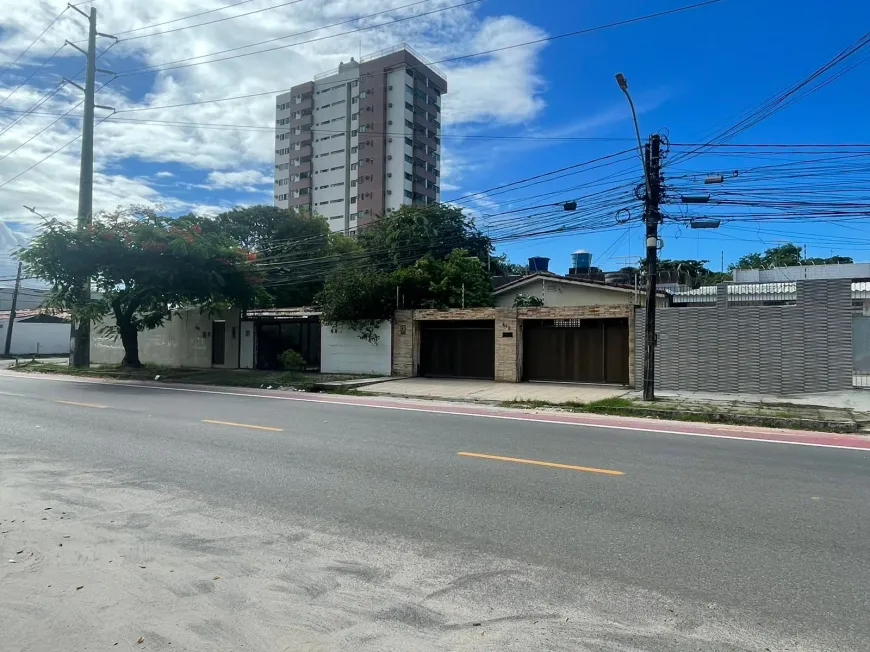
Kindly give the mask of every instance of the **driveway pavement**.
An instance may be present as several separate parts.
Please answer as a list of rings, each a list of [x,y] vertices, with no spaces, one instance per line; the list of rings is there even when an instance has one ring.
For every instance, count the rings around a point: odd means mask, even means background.
[[[495,402],[518,401],[546,401],[550,403],[585,403],[602,399],[621,396],[628,393],[630,389],[619,386],[565,384],[557,383],[509,383],[480,380],[457,379],[407,378],[359,388],[361,392],[380,395],[419,397]]]

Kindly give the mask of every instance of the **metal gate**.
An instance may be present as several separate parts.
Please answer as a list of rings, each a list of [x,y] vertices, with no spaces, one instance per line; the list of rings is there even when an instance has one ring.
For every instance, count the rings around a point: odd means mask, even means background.
[[[628,319],[560,319],[554,320],[525,320],[523,327],[523,380],[598,383],[629,384],[628,362],[629,352]]]
[[[494,379],[495,354],[494,321],[447,321],[421,322],[421,340],[419,370],[420,375],[434,377],[452,377],[490,379]]]

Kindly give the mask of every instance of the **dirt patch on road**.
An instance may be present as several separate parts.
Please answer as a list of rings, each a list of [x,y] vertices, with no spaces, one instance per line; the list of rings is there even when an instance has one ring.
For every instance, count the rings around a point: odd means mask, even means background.
[[[25,651],[64,650],[247,650],[317,652],[331,650],[377,651],[480,650],[663,651],[814,650],[833,649],[761,631],[715,605],[684,605],[638,589],[606,587],[597,582],[505,560],[399,540],[362,541],[240,510],[218,509],[195,496],[171,493],[145,482],[104,470],[80,471],[47,461],[0,454],[0,649]]]

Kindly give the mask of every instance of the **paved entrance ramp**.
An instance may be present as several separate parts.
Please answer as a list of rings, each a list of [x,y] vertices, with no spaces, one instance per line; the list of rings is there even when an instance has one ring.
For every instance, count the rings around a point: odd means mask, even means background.
[[[518,401],[544,401],[555,404],[566,403],[586,403],[606,398],[617,397],[627,394],[630,390],[620,386],[549,383],[503,383],[483,380],[416,378],[404,378],[365,387],[358,388],[358,391],[372,394],[495,402]]]

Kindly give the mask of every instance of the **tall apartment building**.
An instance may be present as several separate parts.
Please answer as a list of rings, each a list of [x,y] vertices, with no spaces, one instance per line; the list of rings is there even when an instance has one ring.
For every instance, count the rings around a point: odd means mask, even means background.
[[[349,234],[403,204],[440,202],[440,152],[441,96],[448,90],[444,75],[404,45],[340,65],[337,70],[317,75],[314,80],[292,87],[290,92],[278,96],[276,103],[275,174],[274,200],[277,207],[306,208],[328,220],[331,230]]]

